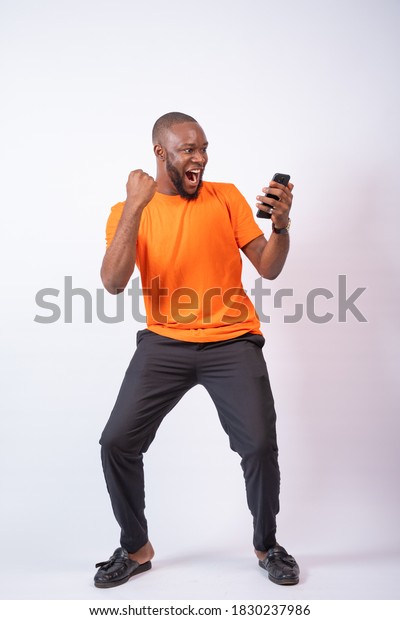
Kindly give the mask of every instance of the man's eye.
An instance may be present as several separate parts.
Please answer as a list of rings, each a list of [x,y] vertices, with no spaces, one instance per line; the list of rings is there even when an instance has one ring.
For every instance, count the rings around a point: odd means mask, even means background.
[[[188,148],[183,151],[186,153],[191,153],[193,149],[189,148]]]

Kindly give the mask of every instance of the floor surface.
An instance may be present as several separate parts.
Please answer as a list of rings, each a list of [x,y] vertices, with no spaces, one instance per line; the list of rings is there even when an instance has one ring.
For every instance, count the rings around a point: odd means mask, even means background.
[[[269,581],[265,571],[258,567],[257,560],[247,552],[239,552],[225,549],[213,550],[204,548],[195,550],[159,553],[153,562],[152,570],[133,578],[127,583],[117,588],[99,590],[93,586],[94,563],[108,558],[99,557],[87,559],[74,566],[70,560],[64,565],[49,565],[46,569],[32,561],[21,563],[19,568],[3,564],[0,591],[1,599],[80,600],[176,600],[303,600],[361,599],[365,600],[400,599],[400,553],[383,549],[373,553],[351,552],[341,553],[339,549],[329,554],[311,554],[299,552],[295,554],[301,570],[301,577],[299,585],[288,587],[278,586]]]

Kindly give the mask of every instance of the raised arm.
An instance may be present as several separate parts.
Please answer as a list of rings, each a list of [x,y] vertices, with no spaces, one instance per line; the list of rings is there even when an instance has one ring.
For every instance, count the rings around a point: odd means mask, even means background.
[[[242,248],[242,250],[252,263],[262,277],[272,280],[276,278],[281,272],[285,263],[289,248],[289,235],[286,229],[289,223],[289,215],[293,198],[292,194],[293,184],[289,183],[287,187],[281,184],[271,181],[269,188],[263,188],[262,191],[266,193],[269,189],[274,188],[274,195],[277,195],[278,200],[264,196],[257,196],[257,208],[265,211],[271,213],[271,220],[275,229],[284,231],[279,234],[272,232],[268,240],[263,236],[259,236]]]
[[[112,294],[116,294],[123,291],[129,281],[134,269],[136,257],[136,246],[141,217],[144,209],[153,197],[157,188],[157,184],[153,178],[141,170],[135,170],[130,173],[127,182],[127,196],[123,211],[114,237],[104,256],[101,269],[101,278],[106,290]]]

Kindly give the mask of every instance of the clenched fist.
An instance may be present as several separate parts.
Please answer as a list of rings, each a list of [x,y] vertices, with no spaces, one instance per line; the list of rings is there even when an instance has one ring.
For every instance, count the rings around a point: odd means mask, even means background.
[[[148,204],[153,197],[157,189],[157,184],[153,177],[149,175],[142,170],[138,169],[130,172],[126,186],[127,192],[127,202],[133,205],[137,208],[142,209]]]

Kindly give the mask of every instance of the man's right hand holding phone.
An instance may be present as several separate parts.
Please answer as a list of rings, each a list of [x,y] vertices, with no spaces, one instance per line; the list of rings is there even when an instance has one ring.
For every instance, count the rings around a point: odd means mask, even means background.
[[[257,217],[264,218],[272,220],[274,232],[285,231],[287,234],[290,221],[289,215],[293,199],[292,190],[294,185],[289,182],[290,176],[277,173],[269,185],[261,190],[266,194],[257,196],[258,203],[256,205],[258,209]]]

